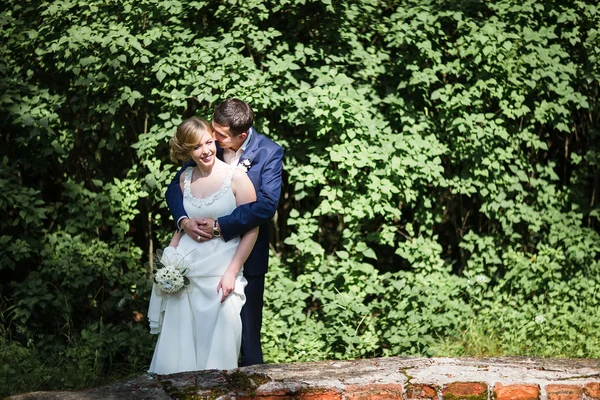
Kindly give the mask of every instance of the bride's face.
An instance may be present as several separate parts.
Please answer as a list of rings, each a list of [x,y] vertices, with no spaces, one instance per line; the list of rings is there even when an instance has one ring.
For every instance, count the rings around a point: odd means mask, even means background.
[[[207,132],[202,134],[200,141],[192,151],[191,156],[193,160],[199,167],[206,166],[211,166],[214,164],[216,156],[216,144],[213,136]]]

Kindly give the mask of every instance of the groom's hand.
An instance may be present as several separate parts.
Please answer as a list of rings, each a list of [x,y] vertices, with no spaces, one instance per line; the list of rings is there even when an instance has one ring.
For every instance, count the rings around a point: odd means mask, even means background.
[[[190,219],[182,221],[182,227],[185,233],[197,242],[203,242],[212,239],[212,225],[207,225],[207,220],[203,219],[196,219],[192,218]]]

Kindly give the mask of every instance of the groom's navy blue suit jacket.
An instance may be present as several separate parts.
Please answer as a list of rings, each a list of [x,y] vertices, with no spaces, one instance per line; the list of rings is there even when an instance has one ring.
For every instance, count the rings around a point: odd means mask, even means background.
[[[238,206],[230,215],[218,217],[219,222],[224,240],[227,241],[244,233],[256,227],[260,227],[258,237],[255,245],[244,265],[244,275],[249,276],[265,275],[268,268],[269,240],[268,222],[275,214],[280,196],[282,181],[282,167],[283,149],[276,143],[251,128],[253,132],[245,149],[240,158],[240,163],[244,160],[248,160],[251,166],[247,173],[255,188],[258,201]],[[187,162],[169,185],[166,195],[167,203],[175,222],[186,215],[183,204],[183,197],[180,187],[180,175],[189,165],[196,165],[192,162]],[[217,156],[222,159],[223,149],[217,148]]]

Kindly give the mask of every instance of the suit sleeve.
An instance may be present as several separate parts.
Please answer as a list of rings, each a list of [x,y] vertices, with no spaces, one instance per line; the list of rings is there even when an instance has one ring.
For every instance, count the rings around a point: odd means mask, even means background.
[[[257,201],[239,206],[230,215],[218,218],[223,237],[227,241],[235,237],[242,235],[250,230],[268,222],[275,215],[280,197],[282,182],[282,161],[284,152],[282,148],[277,146],[275,150],[271,153],[261,173],[261,185],[257,192]]]
[[[168,186],[166,193],[166,199],[168,207],[172,215],[174,221],[176,225],[176,229],[179,230],[178,221],[182,218],[187,216],[183,204],[183,196],[180,185],[180,177],[182,173],[188,166],[192,165],[194,163],[188,162],[178,171],[173,179]]]

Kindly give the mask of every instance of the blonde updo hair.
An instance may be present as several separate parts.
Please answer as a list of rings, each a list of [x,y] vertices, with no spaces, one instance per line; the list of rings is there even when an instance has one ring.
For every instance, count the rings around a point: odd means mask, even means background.
[[[180,124],[170,141],[170,157],[173,162],[184,162],[191,159],[190,153],[200,142],[203,135],[207,133],[212,137],[213,135],[213,130],[211,125],[206,121],[196,117],[191,117]]]

